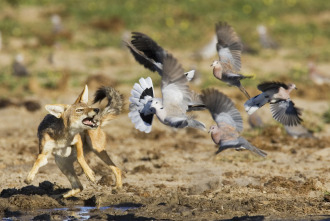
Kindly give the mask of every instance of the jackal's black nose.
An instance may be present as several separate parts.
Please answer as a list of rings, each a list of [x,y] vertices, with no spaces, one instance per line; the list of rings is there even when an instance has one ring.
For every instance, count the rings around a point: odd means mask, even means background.
[[[94,108],[95,109],[93,109],[95,113],[96,111],[97,115],[99,112],[99,108]]]

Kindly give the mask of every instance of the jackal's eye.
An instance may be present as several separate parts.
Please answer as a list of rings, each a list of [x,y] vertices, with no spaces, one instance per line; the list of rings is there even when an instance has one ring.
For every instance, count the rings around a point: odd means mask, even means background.
[[[77,110],[76,108],[76,113],[82,113],[84,110],[85,109],[79,108]]]

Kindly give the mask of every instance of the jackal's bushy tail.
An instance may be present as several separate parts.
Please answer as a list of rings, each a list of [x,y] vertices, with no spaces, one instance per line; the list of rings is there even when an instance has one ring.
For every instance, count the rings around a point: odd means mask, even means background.
[[[113,88],[108,86],[103,86],[98,89],[95,94],[93,103],[101,102],[104,98],[107,98],[108,103],[107,104],[103,109],[102,107],[100,113],[101,121],[101,125],[104,125],[121,113],[123,106],[123,96],[117,91]]]

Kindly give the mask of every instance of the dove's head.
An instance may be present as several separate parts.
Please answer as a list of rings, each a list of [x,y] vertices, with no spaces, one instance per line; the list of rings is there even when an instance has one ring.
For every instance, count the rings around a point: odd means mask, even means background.
[[[55,14],[53,16],[52,14],[51,20],[52,24],[57,25],[61,23],[61,17],[59,15]]]
[[[212,62],[211,67],[217,67],[221,66],[220,61],[215,60],[214,62],[213,60],[213,64]]]
[[[267,33],[267,30],[265,26],[264,25],[260,25],[258,26],[257,27],[257,32],[261,35],[263,35]]]
[[[24,62],[24,58],[22,54],[17,54],[15,58],[15,61],[19,63],[23,63]]]
[[[295,84],[291,83],[287,85],[289,86],[288,87],[290,91],[294,89],[298,90],[297,89],[297,88]]]
[[[211,133],[212,135],[212,133],[217,131],[218,130],[218,126],[216,125],[212,125],[209,130],[208,133]]]

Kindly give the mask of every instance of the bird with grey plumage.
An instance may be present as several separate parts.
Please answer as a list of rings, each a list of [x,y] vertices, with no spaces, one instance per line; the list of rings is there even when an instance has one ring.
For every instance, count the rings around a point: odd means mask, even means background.
[[[295,84],[291,83],[287,84],[280,82],[265,82],[258,85],[257,87],[262,93],[246,101],[244,105],[246,112],[250,115],[252,114],[267,103],[270,103],[270,107],[273,118],[278,121],[284,125],[289,126],[295,126],[301,123],[302,119],[300,117],[301,113],[301,109],[296,108],[290,97],[291,90],[297,89]]]
[[[147,79],[142,78],[139,80],[140,84],[135,84],[131,92],[129,110],[130,108],[129,116],[131,120],[135,125],[135,128],[148,134],[151,130],[154,113],[162,123],[173,128],[180,128],[191,127],[203,130],[205,130],[205,125],[199,121],[195,120],[193,116],[187,115],[187,111],[198,110],[200,106],[204,106],[199,95],[192,92],[189,88],[187,79],[181,66],[173,56],[167,53],[163,61],[163,66],[161,86],[162,98],[163,99],[154,97],[154,93],[152,81],[150,77],[146,78]]]
[[[234,103],[227,96],[215,89],[207,89],[202,91],[201,99],[211,114],[213,119],[216,123],[216,125],[212,125],[209,130],[209,133],[211,133],[211,137],[215,144],[219,145],[218,153],[224,150],[229,148],[233,148],[237,150],[247,149],[260,156],[264,157],[268,154],[254,146],[239,134],[243,131],[243,121],[241,116],[239,112],[234,105]]]
[[[53,26],[52,30],[54,34],[57,34],[61,32],[62,31],[63,31],[62,19],[61,19],[60,15],[56,14],[53,14],[51,17],[51,22]]]
[[[311,61],[309,62],[308,63],[308,73],[309,79],[313,81],[315,84],[320,85],[326,84],[330,84],[330,78],[329,74],[328,76],[324,73],[320,72],[316,67],[315,63]]]
[[[259,115],[258,112],[254,112],[253,114],[249,115],[248,116],[248,122],[251,128],[260,128],[264,127],[264,124],[262,119]]]
[[[25,65],[24,64],[24,58],[22,54],[17,54],[15,57],[12,67],[13,68],[13,72],[12,72],[14,76],[23,77],[28,76],[29,74],[29,73]]]
[[[228,84],[229,85],[238,87],[244,94],[249,100],[250,97],[246,89],[242,85],[240,81],[247,78],[251,78],[253,76],[246,76],[238,73],[241,68],[241,54],[243,47],[241,41],[238,36],[234,30],[230,25],[225,22],[220,22],[216,24],[216,33],[218,41],[216,45],[216,48],[219,56],[219,60],[214,61],[211,65],[213,68],[213,75],[218,79]]]
[[[216,45],[218,40],[216,35],[215,33],[212,37],[212,38],[208,43],[198,50],[193,54],[193,57],[197,59],[204,60],[212,58],[217,52],[214,47],[214,45]]]
[[[153,72],[157,71],[162,77],[163,73],[163,62],[165,57],[169,53],[156,43],[152,38],[145,34],[138,32],[132,32],[132,38],[131,42],[127,41],[125,43],[134,57],[136,61],[142,65],[146,68]],[[182,74],[184,74],[187,78],[189,82],[194,78],[195,70],[191,70]]]
[[[292,126],[284,126],[285,130],[287,133],[287,134],[296,139],[301,137],[304,138],[315,138],[312,132],[303,126],[304,125],[298,124],[300,125]]]
[[[257,30],[259,37],[259,42],[262,47],[268,49],[277,49],[279,46],[277,42],[273,39],[272,39],[268,33],[267,28],[267,27],[263,25],[259,25],[257,26]]]

